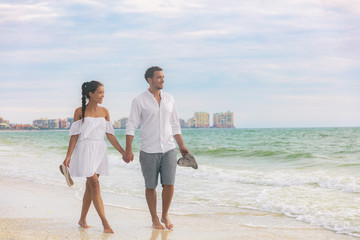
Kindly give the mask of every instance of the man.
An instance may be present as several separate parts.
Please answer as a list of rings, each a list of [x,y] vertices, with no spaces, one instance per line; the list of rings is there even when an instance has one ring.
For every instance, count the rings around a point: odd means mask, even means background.
[[[164,77],[163,70],[159,67],[150,67],[145,74],[145,78],[150,88],[133,100],[126,129],[126,151],[124,159],[127,162],[133,161],[134,156],[132,150],[132,144],[135,132],[139,124],[141,125],[140,136],[141,143],[140,154],[140,161],[142,173],[145,181],[145,194],[149,210],[152,218],[153,228],[158,229],[165,229],[161,222],[164,223],[166,228],[172,229],[173,225],[170,220],[168,214],[174,191],[174,186],[177,161],[177,152],[174,137],[183,156],[189,152],[184,143],[182,138],[180,125],[176,110],[173,96],[162,91],[164,84]],[[157,198],[156,193],[156,187],[158,183],[158,177],[159,173],[163,188],[162,193],[162,216],[160,221],[156,209]]]

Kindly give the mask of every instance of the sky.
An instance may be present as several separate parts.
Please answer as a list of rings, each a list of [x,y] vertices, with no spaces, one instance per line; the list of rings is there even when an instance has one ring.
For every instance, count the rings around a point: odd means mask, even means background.
[[[105,96],[103,104],[110,112],[112,122],[128,115],[132,99],[146,90],[149,86],[143,77],[147,67],[158,65],[164,69],[165,79],[164,91],[171,93],[175,98],[179,117],[186,120],[192,117],[196,111],[208,112],[212,123],[213,113],[230,111],[234,113],[235,126],[239,128],[322,127],[360,126],[360,2],[356,0],[275,0],[271,1],[245,0],[194,0],[190,1],[176,0],[116,0],[8,1],[2,0],[0,6],[0,115],[12,123],[29,123],[38,118],[64,118],[73,116],[74,109],[81,106],[81,85],[84,81],[97,80],[103,82],[105,87]]]

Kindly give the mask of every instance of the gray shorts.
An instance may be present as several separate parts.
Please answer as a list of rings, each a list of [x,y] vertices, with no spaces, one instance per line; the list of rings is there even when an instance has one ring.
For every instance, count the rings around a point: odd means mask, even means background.
[[[177,150],[176,148],[163,153],[147,153],[140,150],[140,161],[142,173],[144,177],[145,183],[145,187],[149,189],[155,189],[158,183],[158,176],[160,172],[161,182],[162,186],[167,185],[174,185],[175,181],[175,177],[177,162]]]

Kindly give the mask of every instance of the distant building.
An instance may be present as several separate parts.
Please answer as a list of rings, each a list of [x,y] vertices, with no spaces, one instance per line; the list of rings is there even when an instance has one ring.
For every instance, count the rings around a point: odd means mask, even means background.
[[[9,124],[9,120],[6,120],[2,118],[4,117],[0,117],[0,129],[6,129],[10,128]]]
[[[49,122],[47,118],[43,118],[39,119],[33,121],[33,126],[37,128],[44,129],[48,129],[49,127]]]
[[[193,128],[209,128],[209,113],[203,112],[196,112],[193,118],[189,119],[187,123],[188,127]]]
[[[68,127],[66,128],[70,128],[71,124],[74,122],[74,118],[68,118],[68,123],[66,124],[70,126]]]
[[[116,120],[118,121],[114,121],[114,128],[116,129],[120,129],[120,124],[121,126],[120,120]]]
[[[125,129],[128,121],[128,118],[126,117],[121,119],[120,120],[120,128]]]
[[[121,118],[120,120],[114,122],[114,128],[121,129],[125,129],[126,127],[127,121],[128,123],[128,119],[127,117],[123,117],[125,118]]]
[[[195,119],[195,124],[196,128],[208,128],[210,127],[209,122],[209,113],[203,112],[196,112],[194,117]]]
[[[187,123],[187,127],[190,128],[195,128],[195,119],[193,118],[189,118],[191,119],[188,119]]]
[[[34,127],[28,124],[14,124],[16,125],[12,125],[11,128],[11,129],[16,130],[30,130],[34,129]]]
[[[234,124],[233,113],[229,111],[225,113],[215,113],[213,116],[213,127],[216,128],[233,128],[234,126]]]
[[[182,128],[186,128],[187,126],[187,125],[184,119],[179,119],[181,129]]]
[[[64,128],[69,129],[70,128],[72,124],[74,119],[72,118],[67,118],[66,121],[67,119],[66,123],[66,127]]]
[[[49,119],[48,122],[48,128],[51,129],[58,129],[59,127],[59,119]]]
[[[61,129],[65,129],[67,126],[67,121],[68,123],[67,119],[59,119],[59,128]]]

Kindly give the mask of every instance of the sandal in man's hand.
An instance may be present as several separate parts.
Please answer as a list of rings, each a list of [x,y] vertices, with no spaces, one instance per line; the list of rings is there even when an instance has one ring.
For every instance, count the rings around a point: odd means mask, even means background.
[[[187,154],[179,159],[178,159],[177,163],[179,166],[188,167],[192,167],[193,169],[197,169],[198,167],[198,165],[194,157],[194,156],[189,153],[187,153]]]

